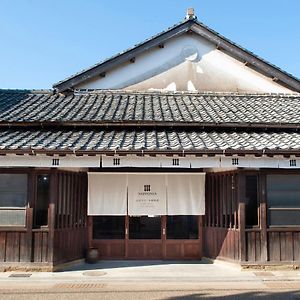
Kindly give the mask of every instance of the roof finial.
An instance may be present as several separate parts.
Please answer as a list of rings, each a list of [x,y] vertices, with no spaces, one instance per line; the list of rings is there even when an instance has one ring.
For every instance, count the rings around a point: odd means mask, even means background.
[[[189,8],[188,7],[187,12],[185,19],[196,19],[197,17],[196,18],[194,8]]]

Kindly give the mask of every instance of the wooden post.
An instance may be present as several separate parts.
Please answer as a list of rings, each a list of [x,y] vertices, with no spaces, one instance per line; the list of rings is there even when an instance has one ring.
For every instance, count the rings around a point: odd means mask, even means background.
[[[202,259],[204,250],[203,236],[204,226],[203,227],[204,221],[204,216],[200,215],[199,217],[198,215],[198,236],[200,245],[199,250],[200,248],[200,255],[199,253],[200,259]]]
[[[259,187],[260,193],[260,223],[261,235],[260,233],[261,239],[261,261],[266,262],[264,261],[268,261],[267,234],[267,210],[266,189],[266,175],[265,173],[261,173],[259,177],[259,183],[260,189]]]
[[[161,233],[162,249],[162,258],[165,259],[166,259],[166,254],[167,256],[166,249],[166,243],[167,231],[166,233],[167,227],[167,216],[165,215],[166,216],[161,216]]]
[[[32,232],[33,226],[33,209],[36,196],[35,189],[36,191],[35,179],[36,177],[34,171],[28,174],[28,200],[29,206],[26,210],[26,220],[27,238],[28,256],[28,260],[30,261],[34,261],[34,254],[33,235],[33,230]]]
[[[125,217],[125,259],[129,258],[128,257],[128,249],[129,233],[129,217],[127,214]]]
[[[245,177],[243,173],[239,171],[238,176],[238,183],[237,187],[238,189],[236,194],[238,198],[238,220],[239,224],[238,225],[239,231],[240,247],[240,251],[239,255],[240,259],[242,262],[246,261],[246,238],[245,233],[246,235],[245,228],[245,196],[244,198],[245,192]]]
[[[92,216],[88,216],[87,219],[88,235],[88,248],[92,248],[93,246],[92,239],[93,241],[93,218]]]
[[[27,245],[27,257],[23,259],[29,262],[33,261],[33,238],[32,234],[33,220],[33,209],[32,207],[28,207],[26,210],[26,225],[27,231],[26,235]]]
[[[47,259],[49,263],[54,261],[54,250],[55,220],[55,207],[57,202],[58,190],[58,179],[57,172],[55,171],[50,173],[50,195],[48,213],[48,231],[49,229],[48,236],[48,255]]]

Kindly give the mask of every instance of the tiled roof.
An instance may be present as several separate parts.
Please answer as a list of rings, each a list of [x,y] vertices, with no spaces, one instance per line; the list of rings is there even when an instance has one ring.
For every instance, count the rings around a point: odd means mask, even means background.
[[[189,152],[197,151],[210,152],[236,151],[262,151],[266,150],[275,151],[300,151],[300,133],[249,133],[241,132],[225,133],[196,131],[152,130],[71,130],[65,131],[51,130],[19,130],[11,129],[0,131],[0,150],[4,151],[16,151],[20,150],[25,151],[47,151],[51,152],[68,151],[76,152],[85,151],[97,152],[114,151],[140,151],[144,150],[149,151],[181,151]]]
[[[297,128],[300,123],[300,94],[291,95],[279,94],[261,94],[209,93],[173,93],[149,92],[107,91],[106,90],[78,92],[73,95],[53,94],[49,92],[39,92],[0,90],[0,123],[28,122],[33,123],[73,123],[96,124],[117,123],[138,125],[142,122],[146,123],[167,124],[193,124],[197,125],[214,124],[243,124],[247,125],[264,124],[268,125],[273,124],[280,126],[284,124],[294,124]]]

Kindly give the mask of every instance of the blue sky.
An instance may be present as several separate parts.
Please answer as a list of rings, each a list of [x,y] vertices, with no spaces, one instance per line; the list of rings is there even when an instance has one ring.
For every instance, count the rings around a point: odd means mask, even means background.
[[[184,18],[187,7],[194,7],[199,20],[223,35],[295,76],[300,78],[300,20],[299,16],[300,6],[300,0],[253,0],[249,1],[233,0],[126,0],[0,0],[0,88],[51,88],[52,84],[140,42],[153,35],[180,21]]]

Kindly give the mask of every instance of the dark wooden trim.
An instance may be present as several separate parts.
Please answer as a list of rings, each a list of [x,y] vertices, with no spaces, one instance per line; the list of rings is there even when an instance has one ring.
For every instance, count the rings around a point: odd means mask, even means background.
[[[134,121],[91,121],[87,122],[79,121],[69,121],[67,120],[58,122],[54,121],[48,121],[38,122],[34,121],[30,122],[8,122],[0,121],[0,128],[5,128],[19,129],[21,130],[25,128],[35,130],[43,128],[45,130],[63,130],[61,129],[70,130],[92,130],[107,130],[107,128],[114,130],[118,129],[121,130],[137,130],[142,127],[149,129],[170,129],[174,128],[178,129],[187,130],[217,131],[223,130],[227,131],[232,130],[236,131],[245,129],[253,131],[257,129],[269,130],[276,129],[290,131],[294,131],[299,129],[299,123],[229,123],[231,122],[224,123],[202,122],[199,127],[199,122],[186,122],[182,121],[178,122],[174,121],[148,121],[144,120]]]
[[[300,232],[300,226],[290,227],[292,226],[281,227],[269,226],[266,231],[269,232]]]
[[[253,155],[257,157],[268,156],[276,156],[280,155],[287,156],[294,155],[298,157],[300,156],[300,150],[271,150],[267,149],[257,150],[236,150],[232,149],[216,150],[174,150],[131,150],[127,151],[123,150],[105,150],[101,151],[87,150],[61,150],[57,149],[53,150],[47,150],[43,149],[39,150],[24,149],[8,150],[0,149],[0,155],[11,154],[21,155],[28,154],[32,155],[41,154],[50,155],[48,156],[59,155],[64,156],[68,154],[76,155],[77,156],[88,155],[92,156],[97,155],[106,155],[111,156],[118,155],[122,156],[129,155],[138,155],[142,156],[147,155],[153,156],[158,155],[174,156],[173,155],[183,156],[190,155],[200,156],[207,155],[212,156],[219,155],[226,156],[239,155],[237,156]],[[7,172],[10,173],[19,173],[17,172]]]

